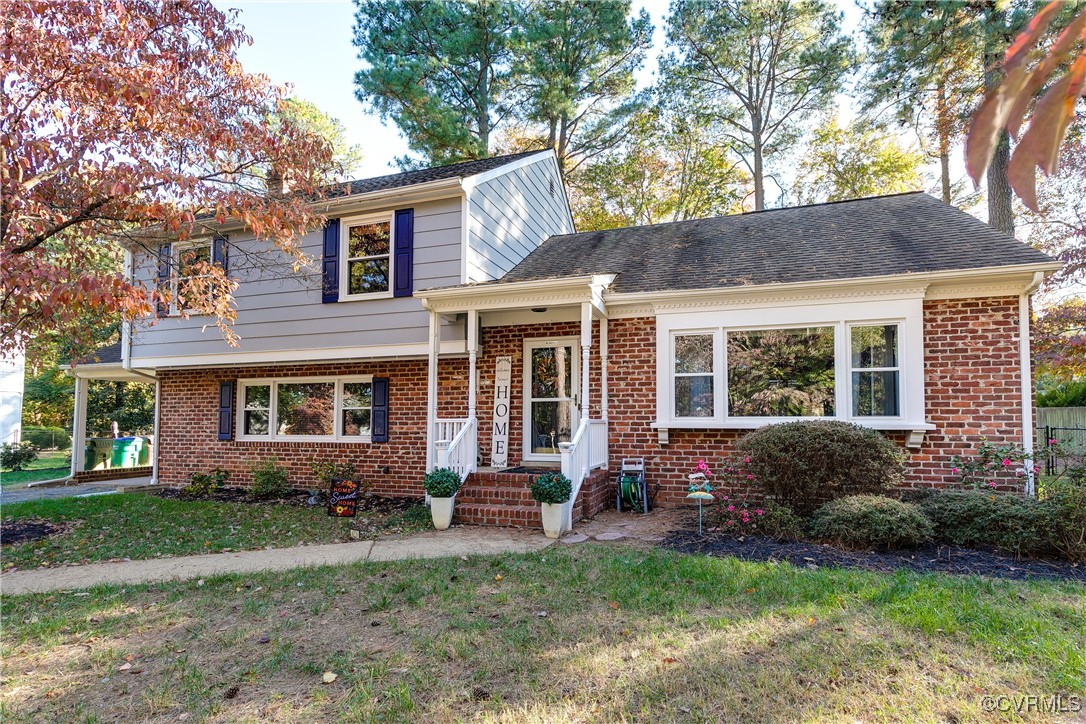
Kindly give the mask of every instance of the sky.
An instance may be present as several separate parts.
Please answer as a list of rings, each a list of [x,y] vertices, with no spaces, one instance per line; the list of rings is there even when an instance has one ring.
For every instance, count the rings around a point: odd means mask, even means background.
[[[221,10],[237,9],[240,21],[254,41],[251,45],[240,49],[239,57],[246,70],[268,75],[275,83],[293,85],[294,94],[312,102],[344,125],[350,143],[361,144],[366,158],[354,174],[360,178],[395,172],[394,158],[408,153],[406,140],[392,124],[387,125],[360,103],[354,95],[353,76],[362,65],[352,44],[353,4],[349,0],[213,0]],[[665,44],[663,27],[669,0],[634,0],[635,9],[647,8],[655,28],[653,53],[638,76],[639,86],[646,87],[653,83],[658,55]],[[843,28],[851,33],[859,27],[861,12],[853,2],[839,4],[845,15]],[[850,119],[849,99],[842,95],[840,103],[843,118]]]

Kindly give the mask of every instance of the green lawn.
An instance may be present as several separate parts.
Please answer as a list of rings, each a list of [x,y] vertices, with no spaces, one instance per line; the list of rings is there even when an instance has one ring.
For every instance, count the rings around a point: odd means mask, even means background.
[[[143,493],[81,497],[10,504],[3,507],[4,521],[35,519],[63,523],[69,528],[66,532],[42,540],[6,546],[3,551],[3,568],[35,568],[40,566],[99,561],[120,558],[138,559],[305,544],[341,542],[349,539],[349,519],[328,517],[324,507],[300,507],[296,506],[171,500]],[[428,514],[424,517],[410,513],[369,521],[374,532],[416,527],[429,522]],[[364,521],[367,512],[359,513]]]
[[[0,485],[5,487],[66,477],[70,474],[70,460],[68,451],[42,451],[36,460],[32,461],[25,470],[19,471],[0,470]]]
[[[1017,718],[984,711],[984,696],[1086,695],[1086,588],[1078,584],[816,569],[591,544],[561,547],[530,555],[359,565],[143,586],[4,598],[5,624],[0,640],[3,682],[0,711],[5,721],[176,720],[186,713],[188,721],[706,721],[966,721]],[[1021,719],[1051,719],[1026,711]],[[325,672],[336,674],[333,683],[321,683]]]

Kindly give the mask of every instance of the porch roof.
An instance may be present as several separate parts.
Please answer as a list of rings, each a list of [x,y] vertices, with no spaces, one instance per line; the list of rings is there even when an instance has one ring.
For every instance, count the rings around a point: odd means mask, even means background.
[[[87,379],[115,380],[120,381],[148,382],[154,379],[154,370],[134,370],[125,368],[122,359],[122,342],[117,342],[102,347],[93,352],[87,359],[78,363],[71,368],[71,374],[76,377]]]

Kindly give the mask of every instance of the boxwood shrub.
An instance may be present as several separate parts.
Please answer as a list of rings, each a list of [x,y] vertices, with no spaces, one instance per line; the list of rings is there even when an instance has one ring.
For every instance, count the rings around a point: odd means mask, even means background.
[[[456,495],[461,486],[461,479],[459,473],[449,468],[436,468],[426,474],[423,483],[424,488],[427,494],[434,498],[450,498]]]
[[[919,496],[918,506],[933,524],[936,540],[946,543],[970,547],[987,546],[999,548],[1018,555],[1035,555],[1049,550],[1049,512],[1043,502],[1036,499],[1004,494],[969,490],[945,490]]]
[[[1045,527],[1049,544],[1061,556],[1073,562],[1086,563],[1086,468],[1080,468],[1081,472],[1073,471],[1065,478],[1047,483],[1044,490],[1041,505],[1046,520]]]
[[[900,484],[904,479],[903,453],[895,444],[874,430],[839,421],[797,421],[763,427],[742,437],[736,447],[746,471],[769,498],[788,507],[801,516],[807,516],[828,501],[852,495],[878,495]]]
[[[811,532],[814,537],[848,548],[874,548],[881,549],[912,548],[931,540],[933,536],[932,524],[921,512],[918,506],[883,496],[871,495],[858,495],[847,497],[827,503],[816,512],[811,522]]]
[[[572,481],[561,473],[549,472],[536,476],[531,484],[531,492],[533,499],[541,503],[552,504],[559,504],[567,502],[572,494]]]

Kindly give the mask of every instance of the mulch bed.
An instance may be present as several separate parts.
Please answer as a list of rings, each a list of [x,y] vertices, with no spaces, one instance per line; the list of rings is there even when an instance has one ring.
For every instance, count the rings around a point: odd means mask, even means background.
[[[254,505],[286,505],[302,507],[315,507],[324,506],[326,502],[326,491],[322,491],[313,499],[308,490],[296,489],[286,497],[271,499],[256,499],[251,496],[248,488],[233,486],[229,486],[218,489],[208,496],[192,496],[180,488],[166,488],[145,491],[162,498],[190,501],[208,501],[238,503]],[[385,497],[369,494],[364,494],[359,497],[357,508],[358,512],[371,512],[392,513],[401,512],[421,503],[421,498],[399,497]]]
[[[887,572],[903,569],[924,573],[943,573],[959,575],[974,575],[1017,580],[1048,578],[1086,582],[1086,566],[1073,564],[1065,561],[1026,558],[1018,559],[998,551],[931,544],[910,550],[888,551],[848,551],[828,545],[798,541],[791,542],[755,535],[740,537],[708,531],[703,535],[691,530],[678,530],[668,535],[660,545],[684,553],[736,558],[755,561],[786,561],[798,567],[835,567]]]
[[[0,545],[5,545],[28,542],[45,538],[64,532],[65,526],[43,521],[23,520],[19,521],[6,521],[0,522]]]

